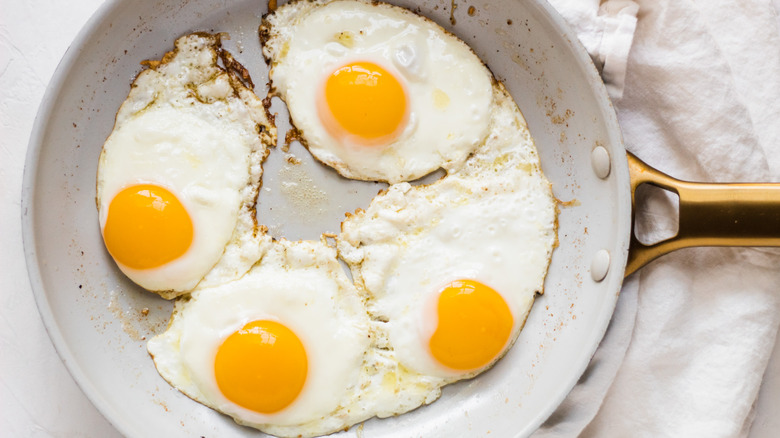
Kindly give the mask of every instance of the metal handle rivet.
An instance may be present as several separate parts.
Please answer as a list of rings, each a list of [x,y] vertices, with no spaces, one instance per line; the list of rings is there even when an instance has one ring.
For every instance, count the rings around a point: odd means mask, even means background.
[[[609,153],[605,147],[601,146],[597,146],[592,150],[591,155],[591,161],[592,167],[596,175],[601,179],[605,179],[609,176],[611,168],[610,158]]]
[[[595,282],[601,282],[606,276],[609,270],[610,260],[610,255],[608,251],[603,249],[596,252],[592,260],[591,266],[590,270],[592,278]]]

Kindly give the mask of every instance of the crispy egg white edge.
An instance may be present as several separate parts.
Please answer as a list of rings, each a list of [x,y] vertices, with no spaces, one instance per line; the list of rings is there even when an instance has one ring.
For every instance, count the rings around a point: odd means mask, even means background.
[[[337,148],[333,145],[322,147],[315,142],[306,141],[309,134],[303,126],[296,126],[301,134],[302,142],[317,160],[333,168],[342,176],[352,179],[393,183],[414,180],[441,168],[448,172],[461,166],[471,152],[481,144],[486,136],[490,115],[486,114],[482,128],[478,136],[480,140],[471,143],[471,146],[457,150],[453,148],[449,151],[435,151],[436,160],[421,165],[414,160],[408,160],[409,151],[395,151],[397,143],[389,145],[381,155],[370,149],[350,147]],[[429,32],[435,32],[445,44],[454,46],[456,52],[462,52],[474,65],[480,71],[478,76],[484,76],[486,105],[485,111],[489,111],[494,105],[490,88],[496,84],[491,72],[467,44],[431,20],[406,9],[385,3],[362,0],[321,0],[311,1],[297,0],[282,6],[264,18],[260,28],[260,36],[264,55],[271,66],[270,75],[273,93],[287,102],[284,90],[274,85],[274,70],[280,64],[278,60],[287,58],[292,36],[290,29],[301,24],[309,15],[323,7],[335,4],[352,2],[364,7],[384,13],[398,15],[423,30]],[[377,162],[381,160],[383,166],[401,163],[404,167],[388,170],[369,168],[358,163],[347,163],[344,158],[349,155],[366,156]],[[325,135],[317,127],[317,135],[324,141],[332,143],[329,135]],[[338,154],[333,152],[332,148],[339,149]],[[292,120],[296,116],[291,108]],[[408,170],[408,166],[415,166],[414,170]],[[318,126],[318,124],[310,123],[312,127]],[[378,64],[388,64],[385,60]],[[420,118],[419,113],[413,117]],[[400,148],[406,146],[402,142]],[[431,156],[428,160],[434,160]]]
[[[186,52],[189,45],[198,44],[203,45],[208,55],[196,57],[188,67],[196,69],[201,68],[208,72],[203,79],[226,77],[235,94],[228,98],[231,104],[244,105],[252,120],[253,126],[258,132],[249,157],[248,181],[240,195],[242,202],[238,210],[236,225],[223,253],[206,276],[206,284],[217,284],[227,276],[243,274],[266,251],[271,238],[265,236],[264,229],[258,229],[255,219],[255,203],[261,180],[262,163],[269,153],[268,147],[276,144],[276,127],[268,119],[265,107],[260,99],[238,79],[238,75],[232,71],[225,71],[216,64],[220,48],[219,35],[196,33],[177,38],[174,50],[165,54],[161,61],[146,61],[148,68],[142,71],[133,82],[127,98],[121,105],[116,117],[115,129],[136,115],[171,97],[162,95],[155,89],[154,84],[169,76],[168,70],[176,70],[182,51]],[[101,152],[97,174],[96,201],[100,217],[105,217],[106,210],[101,203],[103,192],[103,164],[106,158],[105,147]],[[170,299],[185,293],[195,285],[196,281],[182,287],[153,291],[164,298]],[[134,276],[135,270],[117,263],[128,276]],[[177,90],[162,90],[166,93],[189,92],[185,85]],[[193,105],[209,105],[195,99]],[[193,89],[197,89],[197,83],[193,83]]]

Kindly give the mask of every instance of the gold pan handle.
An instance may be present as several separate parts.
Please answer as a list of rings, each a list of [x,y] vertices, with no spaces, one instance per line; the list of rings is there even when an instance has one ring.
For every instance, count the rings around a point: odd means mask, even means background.
[[[626,277],[646,264],[660,256],[681,248],[700,246],[780,246],[780,184],[742,183],[694,183],[675,179],[647,165],[632,154],[628,153],[632,201],[632,230],[627,265],[625,272]],[[677,236],[649,245],[642,244],[635,236],[636,191],[639,186],[646,183],[676,193],[679,197],[679,224]]]

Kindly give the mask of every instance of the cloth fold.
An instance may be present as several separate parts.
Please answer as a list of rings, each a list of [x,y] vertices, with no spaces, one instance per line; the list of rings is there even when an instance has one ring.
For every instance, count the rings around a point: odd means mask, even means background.
[[[631,47],[637,21],[636,17],[639,5],[631,0],[612,0],[600,3],[599,0],[551,0],[550,2],[566,20],[577,34],[579,39],[590,55],[603,77],[609,94],[614,100],[622,97],[628,55]]]
[[[626,281],[608,332],[580,382],[535,437],[604,436],[692,436],[725,437],[747,436],[752,420],[752,411],[780,324],[780,251],[776,249],[695,248],[677,251],[648,265]],[[695,181],[780,181],[780,32],[776,2],[761,0],[700,2],[692,0],[550,0],[575,30],[601,71],[620,121],[627,148],[651,165],[677,178]],[[650,240],[676,233],[676,197],[655,189],[638,193],[638,223]]]

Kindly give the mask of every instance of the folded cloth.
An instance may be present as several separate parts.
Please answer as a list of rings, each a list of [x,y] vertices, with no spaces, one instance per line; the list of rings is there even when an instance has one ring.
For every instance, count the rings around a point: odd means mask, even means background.
[[[541,437],[588,436],[691,436],[724,437],[747,436],[752,420],[752,411],[780,322],[780,251],[773,249],[749,249],[700,248],[682,250],[659,259],[632,276],[625,284],[609,330],[581,381],[535,436]],[[603,60],[603,77],[614,100],[627,148],[651,165],[678,178],[697,181],[780,181],[780,33],[777,0],[715,0],[708,2],[685,0],[588,1],[552,0],[553,4],[575,29],[594,60]],[[647,230],[642,237],[650,240],[675,235],[675,198],[657,190],[641,194],[648,209],[639,209],[638,227]],[[633,11],[637,18],[633,42],[625,34]]]
[[[622,96],[628,55],[631,45],[637,21],[636,17],[638,6],[633,0],[614,0],[604,1],[600,4],[599,0],[551,0],[550,2],[561,14],[577,34],[579,39],[590,55],[603,77],[608,92],[613,99],[618,99]]]

